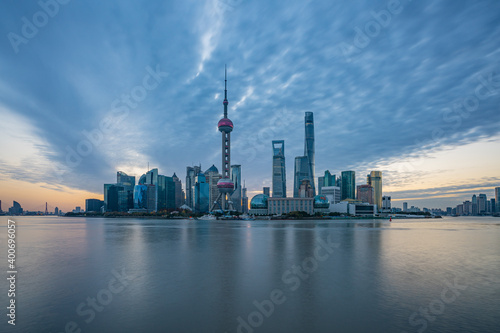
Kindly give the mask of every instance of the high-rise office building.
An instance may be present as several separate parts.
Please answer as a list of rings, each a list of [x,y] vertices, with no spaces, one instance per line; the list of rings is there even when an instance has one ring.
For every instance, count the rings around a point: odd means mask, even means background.
[[[10,209],[9,207],[9,214],[12,215],[22,215],[23,213],[23,209],[20,204],[17,201],[13,201],[13,205]]]
[[[242,212],[244,213],[248,213],[248,202],[247,189],[245,185],[245,183],[242,189]]]
[[[384,212],[390,212],[391,210],[391,197],[389,196],[383,196],[382,199],[382,205],[381,210],[379,207],[378,209]]]
[[[185,204],[191,208],[194,208],[194,192],[195,178],[201,171],[201,166],[197,166],[189,167],[189,165],[186,169],[186,173],[185,194],[186,198],[185,200]]]
[[[369,175],[367,177],[368,182],[367,183],[372,186],[374,190],[373,199],[373,203],[376,204],[378,209],[380,210],[382,206],[382,172],[380,171],[371,171]]]
[[[175,203],[175,208],[177,209],[183,205],[184,203],[184,199],[181,180],[177,177],[175,171],[172,177],[174,183]]]
[[[209,185],[206,181],[205,174],[200,172],[196,177],[194,193],[195,197],[194,207],[196,212],[205,213],[209,211]]]
[[[485,194],[479,194],[478,199],[478,214],[486,214],[487,212],[487,198]]]
[[[341,200],[350,199],[355,199],[355,189],[356,191],[355,182],[355,171],[342,171],[341,174]]]
[[[299,156],[295,158],[294,171],[294,191],[293,196],[296,198],[300,197],[299,196],[299,190],[301,182],[305,179],[309,179],[308,176],[308,160],[306,156]]]
[[[225,70],[225,85],[223,105],[224,105],[224,116],[218,123],[218,128],[222,135],[222,178],[218,182],[218,187],[220,195],[222,207],[223,210],[230,210],[234,208],[230,205],[227,205],[230,194],[234,191],[234,184],[231,178],[231,172],[230,168],[231,162],[231,142],[230,137],[233,130],[233,122],[228,117],[227,81],[227,70]]]
[[[477,196],[474,194],[472,197],[471,210],[471,214],[469,215],[478,215],[478,203]]]
[[[157,192],[157,201],[158,199],[157,207],[157,211],[165,211],[163,210],[171,211],[175,210],[176,206],[175,201],[175,183],[172,177],[162,175],[158,175]]]
[[[310,179],[303,179],[299,188],[299,198],[311,198],[315,197],[314,192],[314,191],[309,180]]]
[[[408,210],[408,203],[407,202],[403,202],[403,212],[407,212]]]
[[[234,189],[230,196],[233,205],[233,209],[239,212],[242,212],[242,195],[241,172],[241,165],[232,165],[231,168],[231,178],[234,185]]]
[[[498,213],[500,212],[500,187],[496,187],[495,190],[495,206],[496,204],[495,212]]]
[[[335,174],[331,174],[329,170],[327,170],[324,172],[324,176],[318,177],[318,194],[322,194],[322,187],[328,187],[337,186],[336,182],[336,178]]]
[[[323,176],[319,176],[318,179],[318,194],[322,195],[322,188],[324,187],[325,177]]]
[[[213,165],[204,172],[207,184],[209,184],[209,196],[210,210],[219,210],[222,205],[220,197],[218,198],[220,194],[219,190],[217,186],[218,181],[222,178],[222,176],[215,165]]]
[[[491,213],[494,214],[497,212],[496,207],[496,202],[495,198],[491,198],[490,200],[491,204]]]
[[[285,145],[284,140],[272,140],[273,156],[273,163],[272,170],[273,174],[272,179],[272,196],[275,197],[282,198],[286,197],[286,175],[285,152]]]
[[[326,196],[331,204],[336,204],[340,202],[341,200],[341,191],[340,187],[336,186],[324,186],[322,189],[322,195]]]
[[[116,184],[104,184],[104,211],[109,212],[124,212],[128,211],[128,196],[127,192],[124,187]]]
[[[263,187],[263,194],[269,197],[270,197],[270,187]]]
[[[134,189],[135,183],[135,176],[129,176],[125,173],[121,171],[117,171],[117,185],[122,186],[123,186],[126,193],[127,207],[127,209],[130,209],[134,207],[133,198]],[[123,206],[123,203],[119,205]]]
[[[101,209],[104,204],[105,203],[101,200],[97,199],[86,199],[85,202],[85,211],[88,212],[101,212]]]
[[[374,189],[371,185],[367,184],[363,185],[361,185],[357,186],[357,191],[356,196],[357,200],[371,204],[374,204]]]
[[[59,208],[57,207],[55,207],[54,211],[54,215],[59,215]]]
[[[313,112],[305,112],[305,131],[304,152],[304,156],[300,156],[295,158],[294,180],[294,197],[298,197],[298,192],[301,185],[303,178],[309,180],[310,185],[314,194],[316,194],[315,177],[315,154],[314,131],[314,127]]]
[[[134,209],[137,210],[146,209],[147,211],[148,205],[148,197],[147,199],[148,191],[148,186],[140,182],[139,184],[135,186],[134,191]]]

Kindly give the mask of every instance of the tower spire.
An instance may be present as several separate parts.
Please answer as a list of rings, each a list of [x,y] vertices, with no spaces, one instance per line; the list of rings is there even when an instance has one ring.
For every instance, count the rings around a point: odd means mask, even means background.
[[[228,117],[227,112],[227,107],[228,103],[227,96],[227,68],[225,64],[225,89],[224,93],[225,93],[224,97],[225,97],[223,102],[224,108],[224,118],[226,118]]]

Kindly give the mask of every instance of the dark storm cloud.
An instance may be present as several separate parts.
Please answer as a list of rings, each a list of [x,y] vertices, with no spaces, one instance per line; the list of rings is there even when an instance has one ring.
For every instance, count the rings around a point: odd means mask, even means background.
[[[227,62],[229,77],[229,115],[235,124],[232,162],[242,164],[244,177],[254,190],[270,180],[272,139],[285,139],[289,189],[292,185],[293,158],[303,153],[303,111],[313,111],[315,117],[317,174],[326,169],[341,170],[392,159],[397,156],[472,142],[498,134],[500,122],[498,89],[471,107],[478,86],[489,80],[500,81],[500,4],[496,1],[401,1],[396,8],[393,1],[332,2],[328,1],[247,1],[179,2],[149,1],[125,2],[72,1],[60,7],[58,13],[16,52],[7,36],[10,31],[22,36],[23,16],[31,21],[41,6],[35,2],[23,3],[9,1],[2,4],[1,19],[0,102],[8,109],[30,119],[49,146],[44,154],[59,170],[67,164],[67,147],[75,149],[85,137],[82,133],[99,129],[100,122],[112,113],[113,102],[142,84],[148,67],[167,73],[156,88],[134,107],[129,107],[119,126],[75,166],[67,168],[62,178],[53,178],[53,182],[93,191],[101,191],[103,182],[112,182],[118,165],[145,165],[149,160],[167,176],[175,172],[183,178],[186,165],[201,162],[204,169],[213,164],[220,165],[220,136],[215,127],[222,113],[223,67]],[[455,106],[468,102],[472,112]]]

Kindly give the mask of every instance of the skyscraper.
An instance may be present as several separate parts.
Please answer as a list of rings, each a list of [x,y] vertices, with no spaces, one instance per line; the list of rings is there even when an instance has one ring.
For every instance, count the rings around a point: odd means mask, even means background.
[[[361,185],[357,186],[357,191],[356,198],[361,201],[366,203],[373,204],[374,202],[374,189],[371,185],[367,184],[363,185]]]
[[[408,203],[407,202],[403,202],[403,212],[407,212],[408,210]]]
[[[220,193],[222,208],[224,210],[228,209],[229,211],[233,207],[225,207],[228,200],[228,197],[234,189],[234,184],[231,179],[230,168],[231,163],[230,158],[230,136],[233,129],[233,123],[228,117],[227,106],[228,108],[227,91],[227,70],[225,70],[225,84],[224,99],[223,103],[224,107],[224,116],[218,123],[218,128],[222,135],[222,178],[219,180],[217,185]]]
[[[355,199],[355,189],[356,191],[355,182],[355,171],[342,171],[341,174],[341,200],[350,199]]]
[[[195,203],[194,207],[196,212],[205,213],[209,211],[209,186],[206,182],[206,178],[204,174],[200,172],[196,177],[195,187],[194,191],[195,195]]]
[[[313,193],[316,194],[315,179],[315,159],[314,136],[314,127],[313,112],[305,112],[305,131],[304,152],[304,156],[295,157],[294,183],[294,197],[299,197],[299,189],[302,183],[302,179],[308,179]]]
[[[284,140],[272,140],[273,155],[273,159],[272,194],[273,197],[283,198],[286,197],[286,176],[285,153],[285,145]]]
[[[314,129],[313,112],[305,112],[305,142],[304,149],[305,153],[304,154],[308,159],[307,163],[308,167],[308,176],[312,189],[314,196],[316,195],[315,184],[315,158]]]
[[[299,190],[301,182],[305,179],[309,179],[308,176],[308,167],[307,162],[308,160],[306,156],[299,156],[295,158],[294,171],[294,192],[293,196],[296,198],[299,198]]]
[[[472,197],[471,211],[471,215],[478,215],[478,205],[477,196],[474,194]]]
[[[234,185],[234,189],[230,196],[233,206],[234,210],[239,211],[237,212],[242,212],[242,195],[241,172],[241,165],[232,165],[231,168],[231,178]]]
[[[201,166],[197,166],[189,167],[190,166],[186,167],[186,174],[185,193],[186,197],[185,202],[185,204],[191,208],[194,208],[194,192],[195,178],[201,171]]]
[[[495,196],[496,210],[495,208],[496,213],[500,212],[500,187],[496,187],[495,190]]]
[[[267,196],[268,197],[270,197],[270,187],[263,187],[263,194]]]
[[[218,199],[220,193],[217,184],[222,177],[215,165],[213,165],[204,172],[206,179],[206,181],[209,185],[209,197],[210,209],[211,211],[220,209],[221,205],[220,198]],[[217,204],[214,203],[217,201]]]
[[[245,185],[245,183],[242,189],[242,212],[244,213],[248,213],[248,202],[247,189]]]
[[[371,171],[371,172],[367,177],[368,181],[367,183],[373,187],[374,191],[373,199],[373,203],[377,205],[378,210],[382,209],[382,172],[380,171]]]
[[[182,183],[181,181],[177,176],[175,172],[172,177],[173,181],[174,181],[175,203],[175,208],[177,209],[183,205],[184,203],[183,193],[182,188]]]
[[[485,194],[479,194],[478,199],[478,214],[486,214],[487,212],[487,198]]]
[[[123,186],[126,193],[127,207],[127,209],[132,209],[134,206],[133,197],[135,182],[135,176],[129,176],[125,173],[121,171],[117,171],[117,185],[122,186]]]
[[[333,173],[333,176],[328,169],[324,172],[324,176],[318,177],[318,194],[322,194],[322,187],[328,187],[337,186],[336,183],[336,177]]]

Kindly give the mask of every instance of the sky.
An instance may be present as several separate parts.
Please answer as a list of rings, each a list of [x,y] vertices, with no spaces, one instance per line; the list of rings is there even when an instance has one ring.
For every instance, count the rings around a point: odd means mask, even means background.
[[[356,184],[364,184],[370,169],[383,171],[383,194],[392,196],[393,206],[402,207],[403,200],[414,206],[443,208],[456,205],[482,192],[492,199],[495,187],[500,186],[500,2],[494,1],[273,1],[221,0],[193,1],[108,1],[48,0],[24,2],[7,0],[0,5],[0,198],[4,211],[16,200],[27,210],[43,210],[46,202],[67,211],[84,204],[84,199],[103,197],[103,184],[115,182],[118,169],[138,178],[149,166],[170,177],[175,172],[184,183],[186,166],[201,164],[204,171],[214,164],[221,170],[221,135],[216,126],[223,113],[224,67],[227,63],[229,115],[235,126],[232,135],[232,164],[242,164],[242,175],[251,197],[261,191],[263,186],[271,186],[272,140],[285,140],[288,194],[293,192],[293,158],[304,154],[304,112],[313,111],[315,124],[316,177],[328,170],[338,175],[342,170],[356,170]]]

